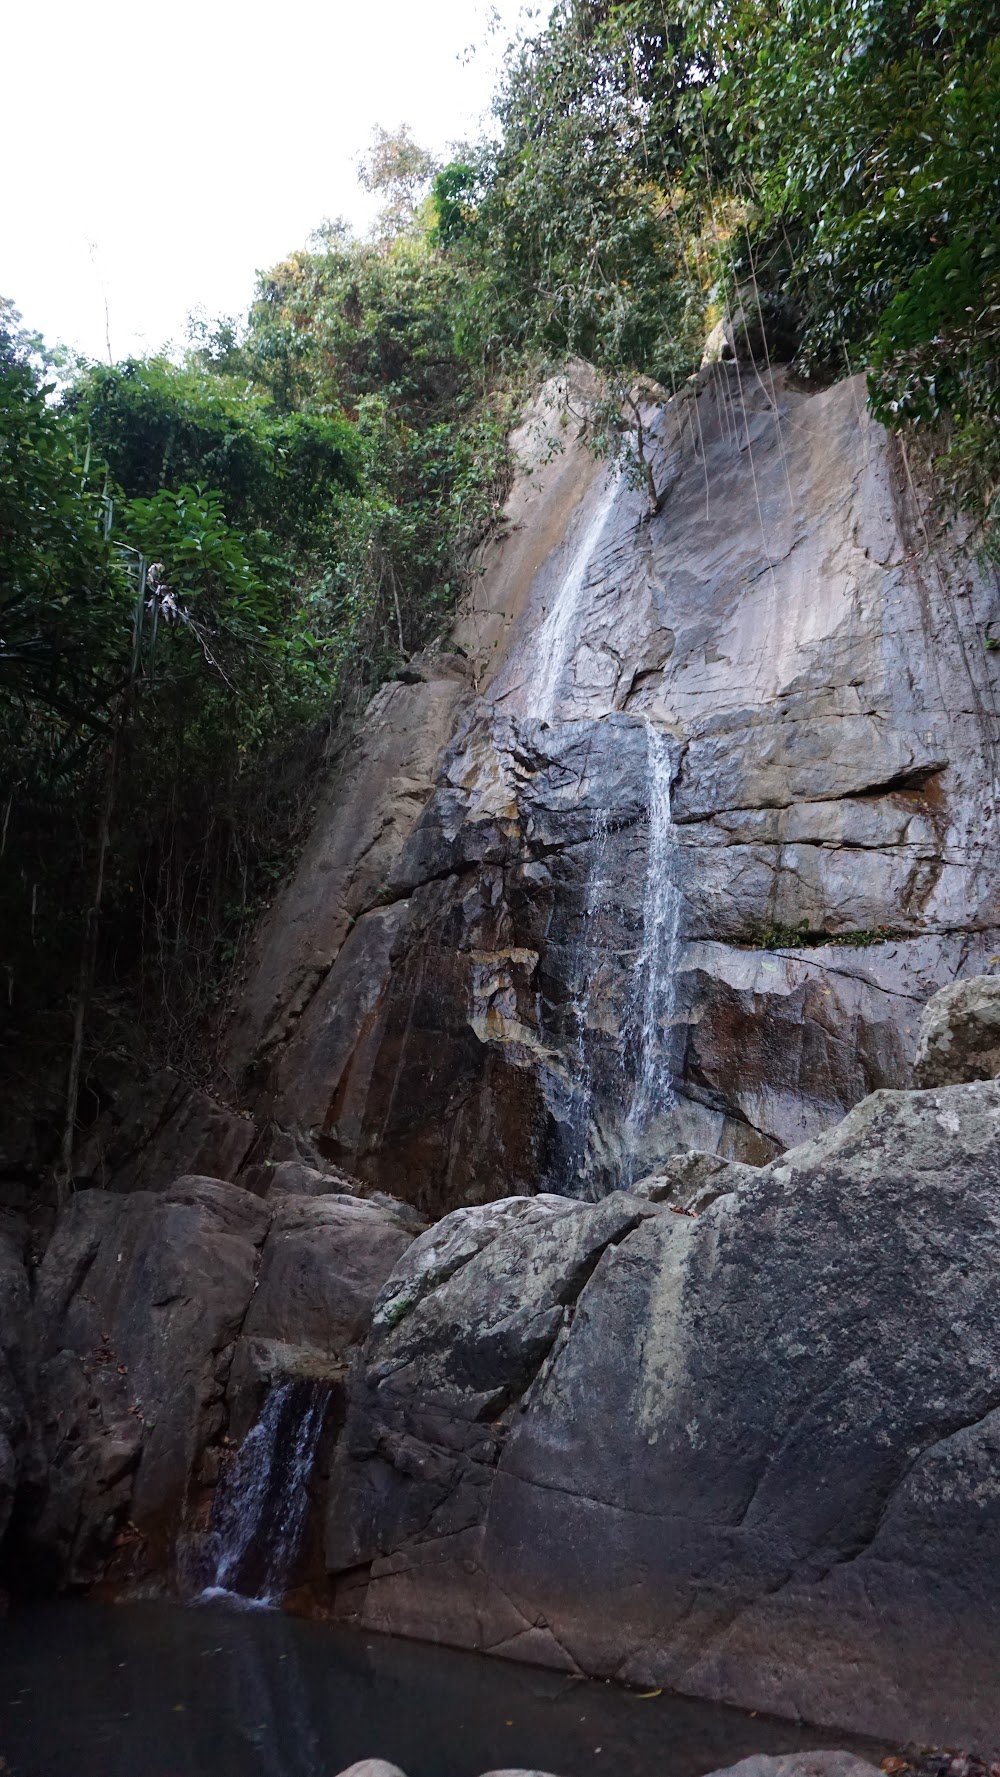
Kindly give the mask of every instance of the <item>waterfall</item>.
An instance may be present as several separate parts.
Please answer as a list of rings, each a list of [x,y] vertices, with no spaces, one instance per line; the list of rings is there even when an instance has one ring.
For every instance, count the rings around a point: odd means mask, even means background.
[[[576,623],[581,594],[586,584],[588,571],[606,525],[621,478],[620,470],[616,468],[607,472],[592,515],[577,543],[556,591],[553,603],[537,637],[534,669],[527,688],[527,714],[552,723],[557,717],[562,679],[576,643]]]
[[[666,1130],[661,1126],[674,1107],[671,1042],[675,1004],[680,898],[676,884],[676,834],[671,811],[671,758],[669,738],[647,718],[643,718],[645,842],[637,947],[622,953],[623,894],[621,846],[610,810],[599,811],[595,818],[571,978],[572,1010],[566,1053],[573,1077],[558,1174],[571,1192],[603,1180],[606,1188],[625,1187],[664,1158]]]
[[[655,1148],[656,1123],[674,1104],[670,1050],[670,1038],[675,1001],[680,897],[674,881],[676,840],[671,808],[671,761],[667,737],[646,718],[648,836],[643,901],[642,944],[633,979],[628,1018],[630,1040],[628,1047],[635,1056],[633,1088],[625,1129],[625,1183],[662,1156]]]
[[[270,1390],[260,1415],[218,1484],[213,1508],[214,1574],[204,1596],[228,1594],[266,1603],[278,1603],[289,1583],[304,1531],[309,1501],[308,1484],[329,1401],[328,1384],[299,1380],[281,1383]]]

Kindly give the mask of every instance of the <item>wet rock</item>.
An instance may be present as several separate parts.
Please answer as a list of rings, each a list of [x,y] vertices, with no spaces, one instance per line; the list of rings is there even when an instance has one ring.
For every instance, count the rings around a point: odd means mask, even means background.
[[[1000,1336],[993,1298],[1000,1239],[1000,1085],[989,1082],[934,1091],[876,1093],[821,1138],[756,1172],[694,1219],[624,1196],[513,1220],[448,1274],[448,1222],[433,1233],[444,1262],[412,1304],[390,1278],[352,1388],[327,1511],[328,1565],[349,1578],[362,1625],[538,1660],[564,1670],[619,1677],[902,1740],[995,1747],[1000,1610],[994,1578],[1000,1558]],[[630,1227],[622,1203],[643,1211]]]
[[[969,1081],[994,1079],[1000,1076],[1000,977],[984,976],[957,982],[936,993],[924,1008],[913,1072],[914,1084],[919,1087],[940,1087]]]
[[[480,697],[454,704],[454,727],[426,768],[426,799],[354,923],[290,1037],[272,1049],[272,1108],[339,1165],[437,1215],[461,1204],[552,1188],[592,1199],[691,1147],[757,1166],[828,1127],[872,1090],[908,1085],[922,1003],[956,973],[982,972],[997,945],[995,852],[980,787],[991,771],[984,725],[993,691],[970,668],[949,614],[957,587],[978,611],[988,593],[964,563],[948,558],[929,592],[910,543],[921,527],[856,384],[806,396],[777,376],[747,381],[719,362],[650,421],[657,477],[669,490],[669,516],[640,527],[642,496],[623,484],[613,501],[568,624],[554,709],[539,720],[536,645],[598,495],[571,439],[563,491],[534,494],[508,547],[509,604],[497,579],[480,614],[498,647],[477,661]],[[648,719],[670,750],[675,843],[668,868],[681,897],[675,995],[664,1040],[675,1095],[645,1132],[628,1124],[636,1055],[635,969],[642,952],[650,819]],[[359,754],[357,780],[344,790],[347,828],[358,798],[380,794]],[[706,524],[705,496],[726,521]]]

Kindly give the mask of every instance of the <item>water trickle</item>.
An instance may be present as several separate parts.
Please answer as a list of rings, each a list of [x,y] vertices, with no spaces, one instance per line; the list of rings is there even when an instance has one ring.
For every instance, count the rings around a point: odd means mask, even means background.
[[[572,1013],[564,1051],[572,1082],[562,1134],[558,1177],[571,1193],[626,1187],[654,1167],[671,1151],[670,1117],[675,1105],[671,1050],[676,994],[680,901],[676,880],[676,835],[671,808],[671,755],[669,737],[644,717],[644,860],[640,905],[635,910],[636,947],[630,943],[631,917],[626,910],[628,856],[611,810],[595,814],[579,930],[572,962]]]
[[[585,879],[580,928],[573,952],[570,1009],[570,1039],[566,1048],[571,1080],[570,1104],[563,1139],[564,1158],[563,1165],[564,1182],[571,1191],[580,1187],[595,1168],[594,1081],[591,1048],[602,970],[602,959],[608,951],[609,897],[608,870],[612,834],[608,810],[597,810],[591,837],[589,868]]]
[[[538,634],[534,667],[526,690],[527,714],[549,722],[555,721],[559,712],[561,686],[564,674],[577,642],[577,626],[581,596],[587,584],[589,569],[603,533],[621,481],[620,470],[616,467],[607,472],[591,517],[575,547],[556,591],[553,603]]]
[[[329,1401],[329,1386],[323,1383],[297,1379],[273,1387],[260,1414],[219,1483],[211,1516],[216,1566],[206,1596],[223,1593],[262,1603],[277,1603],[287,1589],[304,1532],[309,1500],[308,1485]]]
[[[680,896],[674,880],[676,839],[671,807],[671,760],[667,737],[646,718],[648,831],[643,908],[642,944],[634,976],[629,1011],[630,1047],[635,1057],[632,1095],[625,1130],[625,1183],[630,1183],[660,1157],[655,1146],[657,1125],[675,1102],[671,1071],[670,1038],[675,1005]]]

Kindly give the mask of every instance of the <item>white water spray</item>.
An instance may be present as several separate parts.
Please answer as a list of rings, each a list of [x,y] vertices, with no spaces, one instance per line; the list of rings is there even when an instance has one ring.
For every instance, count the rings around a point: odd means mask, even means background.
[[[227,1595],[266,1604],[279,1602],[289,1582],[302,1539],[309,1502],[308,1483],[325,1417],[330,1392],[324,1384],[298,1380],[273,1387],[258,1418],[219,1484],[214,1503],[212,1526],[215,1543],[215,1572],[204,1597]]]
[[[535,662],[526,688],[527,714],[549,722],[557,719],[562,681],[577,642],[577,629],[581,596],[588,584],[588,573],[614,503],[621,478],[620,469],[614,468],[607,473],[590,520],[578,541],[557,589],[552,606],[538,634]]]
[[[670,1040],[675,1005],[680,899],[675,883],[676,835],[671,808],[671,762],[667,738],[646,718],[648,834],[644,892],[642,945],[634,975],[629,1019],[636,1058],[633,1091],[624,1133],[626,1182],[631,1182],[644,1162],[657,1158],[643,1151],[658,1122],[675,1102],[671,1071]]]

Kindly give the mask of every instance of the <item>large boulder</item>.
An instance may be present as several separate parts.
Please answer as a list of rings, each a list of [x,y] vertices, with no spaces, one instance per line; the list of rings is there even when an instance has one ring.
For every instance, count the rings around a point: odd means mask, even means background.
[[[224,1390],[235,1345],[250,1300],[270,1212],[256,1197],[228,1183],[198,1176],[181,1178],[161,1193],[80,1191],[63,1211],[38,1274],[35,1304],[39,1409],[47,1473],[43,1503],[24,1540],[35,1562],[54,1578],[74,1585],[101,1573],[118,1536],[148,1568],[169,1568],[177,1534],[206,1446],[221,1434],[225,1421]]]
[[[469,1584],[414,1592],[411,1610],[397,1593],[384,1616],[374,1588],[374,1574],[411,1565],[396,1553],[414,1543],[444,1562],[467,1553],[463,1538],[481,1521],[511,1420],[571,1326],[577,1301],[605,1252],[658,1212],[638,1199],[618,1192],[595,1206],[553,1196],[513,1199],[456,1212],[413,1244],[375,1304],[371,1336],[352,1386],[346,1427],[337,1450],[327,1508],[327,1564],[340,1581],[338,1607],[346,1613],[359,1604],[354,1592],[359,1570],[373,1562],[364,1621],[433,1639],[496,1647],[518,1637],[517,1652],[530,1660],[534,1651],[516,1606],[491,1611],[476,1627],[478,1567],[468,1565]],[[560,1664],[560,1649],[542,1636],[543,1663]]]
[[[353,1392],[328,1511],[328,1562],[364,1626],[479,1647],[571,1670],[623,1678],[890,1737],[996,1748],[1000,1645],[1000,1333],[995,1299],[1000,1243],[1000,1083],[872,1095],[835,1130],[754,1173],[696,1217],[618,1194],[597,1205],[511,1210],[486,1244],[447,1254],[451,1218],[423,1240],[441,1256],[420,1274],[419,1240],[383,1292]]]
[[[923,1011],[914,1066],[914,1082],[918,1087],[931,1088],[1000,1077],[1000,976],[978,976],[951,984],[933,995]]]
[[[755,1754],[713,1773],[709,1777],[878,1777],[878,1767],[846,1750],[817,1750],[779,1755]]]

